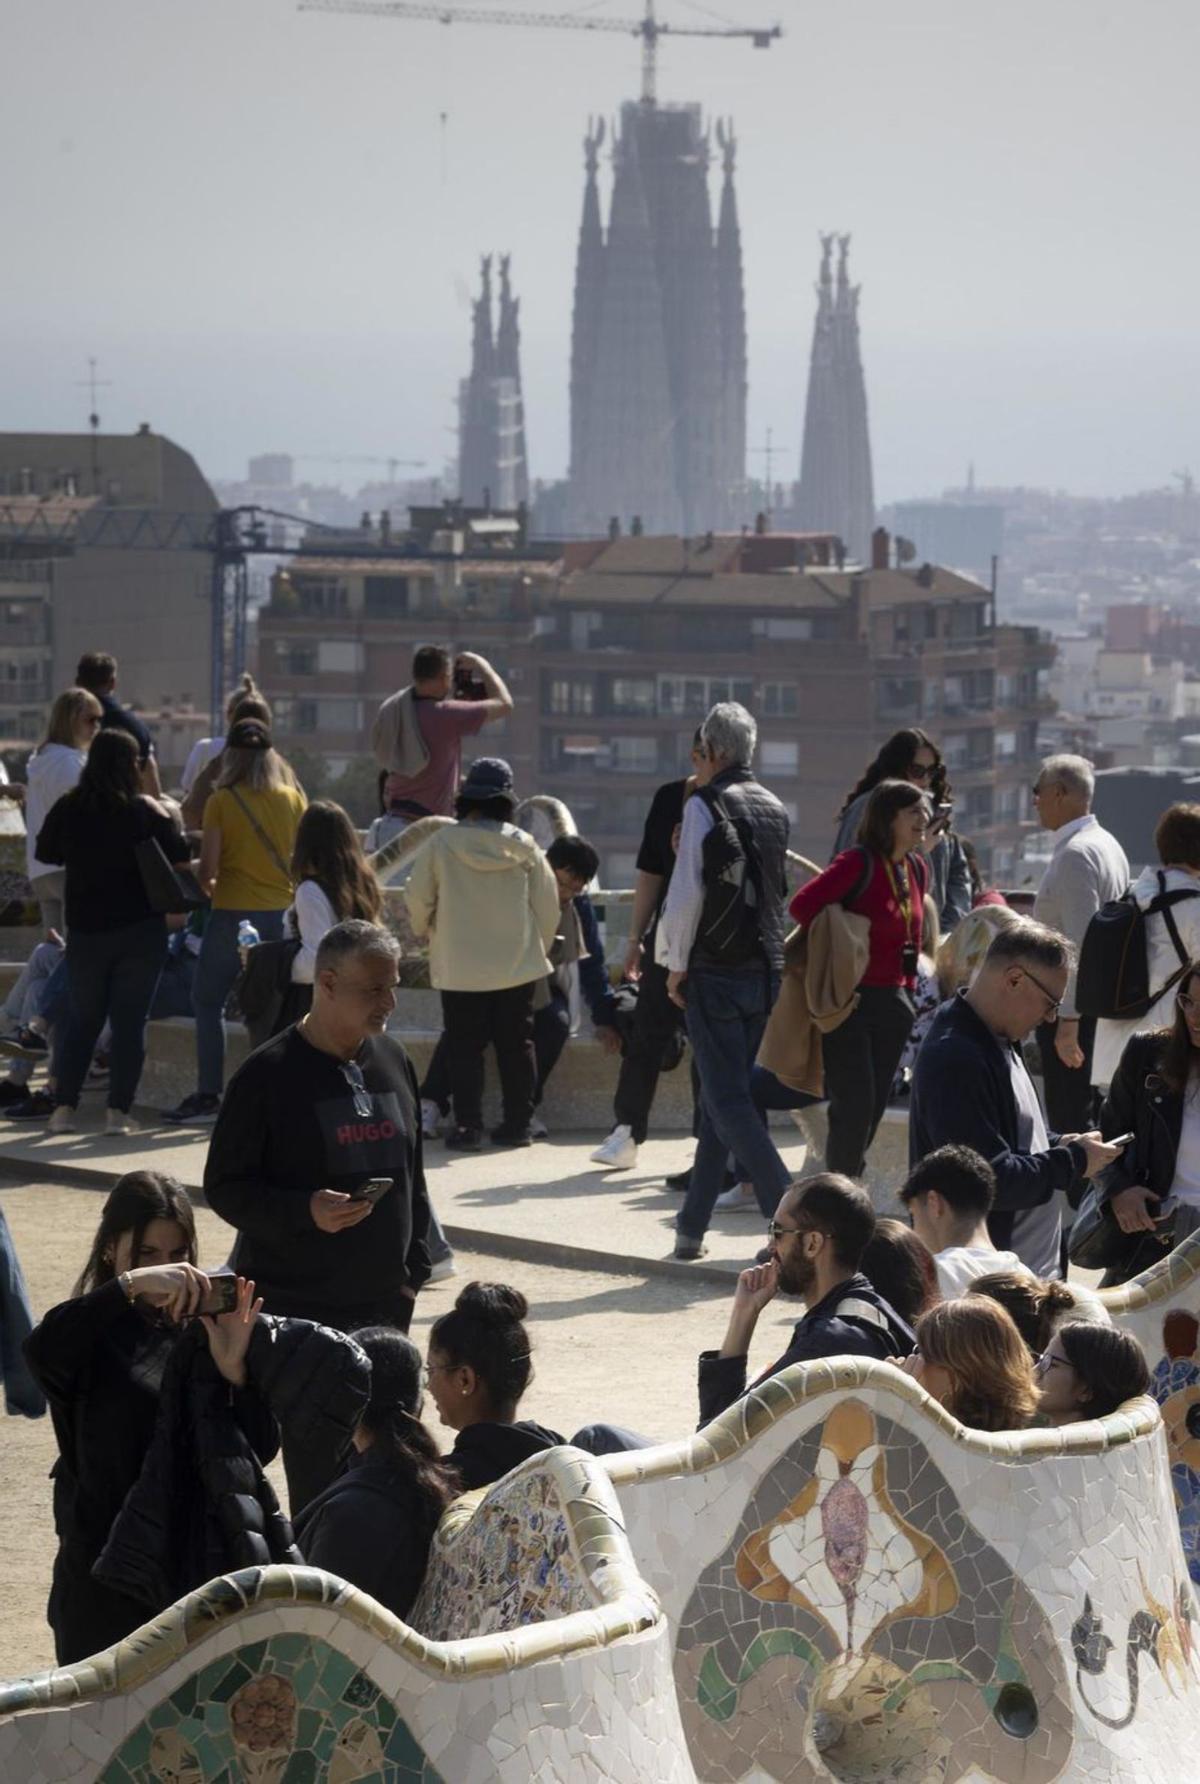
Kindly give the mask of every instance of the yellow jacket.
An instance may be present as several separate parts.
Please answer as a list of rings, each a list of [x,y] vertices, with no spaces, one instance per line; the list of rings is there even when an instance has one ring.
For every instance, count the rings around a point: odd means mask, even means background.
[[[430,938],[430,981],[435,988],[456,991],[498,991],[543,978],[553,970],[548,956],[561,920],[557,881],[540,847],[530,835],[515,826],[478,819],[442,825],[417,852],[404,893],[415,936]]]

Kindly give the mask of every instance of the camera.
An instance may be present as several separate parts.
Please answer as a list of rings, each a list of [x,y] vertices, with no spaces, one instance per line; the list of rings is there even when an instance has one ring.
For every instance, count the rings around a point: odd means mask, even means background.
[[[453,671],[452,686],[453,697],[462,700],[478,701],[487,698],[486,686],[469,665],[456,660]]]

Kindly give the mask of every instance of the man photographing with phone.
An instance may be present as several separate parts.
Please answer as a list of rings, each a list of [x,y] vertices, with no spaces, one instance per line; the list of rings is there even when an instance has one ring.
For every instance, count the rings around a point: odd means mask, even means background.
[[[383,702],[372,727],[370,745],[380,768],[393,777],[390,810],[413,821],[428,815],[452,816],[460,776],[463,739],[477,734],[486,724],[504,718],[513,710],[513,697],[497,672],[485,658],[471,651],[451,652],[439,646],[422,646],[414,653],[411,684]]]
[[[416,1293],[429,1274],[429,1207],[423,1174],[418,1088],[413,1068],[401,1044],[384,1032],[395,1003],[399,947],[389,932],[363,920],[349,920],[330,928],[318,947],[310,1014],[251,1055],[228,1085],[209,1149],[204,1188],[209,1205],[239,1231],[235,1257],[238,1272],[254,1278],[272,1314],[300,1316],[345,1331],[382,1322],[407,1331]]]

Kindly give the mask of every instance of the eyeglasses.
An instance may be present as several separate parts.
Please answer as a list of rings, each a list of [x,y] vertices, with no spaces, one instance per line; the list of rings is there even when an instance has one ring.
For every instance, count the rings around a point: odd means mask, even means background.
[[[778,1221],[772,1218],[768,1222],[767,1227],[768,1239],[776,1240],[786,1235],[795,1235],[822,1231],[809,1226],[801,1226],[793,1227],[781,1225]]]
[[[1060,1012],[1062,999],[1054,997],[1038,977],[1025,967],[1019,965],[1017,970],[1032,982],[1046,1000],[1048,1006],[1047,1013],[1047,1020],[1052,1016],[1057,1018]]]
[[[910,764],[909,773],[910,780],[919,780],[923,781],[931,779],[937,770],[937,764],[923,764],[915,763]]]
[[[421,1370],[421,1382],[427,1388],[431,1386],[431,1377],[433,1373],[451,1371],[457,1365],[443,1364],[432,1364],[426,1363]]]
[[[1035,1376],[1042,1376],[1047,1374],[1055,1367],[1071,1367],[1067,1359],[1047,1352],[1035,1358],[1033,1367]]]
[[[340,1070],[351,1091],[355,1113],[363,1120],[370,1120],[375,1113],[374,1105],[370,1094],[367,1090],[361,1069],[354,1061],[341,1062]]]

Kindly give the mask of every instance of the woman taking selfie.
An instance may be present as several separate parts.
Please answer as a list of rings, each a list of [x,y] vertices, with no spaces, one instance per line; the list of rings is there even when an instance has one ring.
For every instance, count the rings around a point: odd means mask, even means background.
[[[907,781],[926,794],[931,806],[931,829],[938,826],[942,832],[928,846],[930,877],[929,891],[934,900],[942,933],[949,933],[972,906],[973,893],[968,862],[961,840],[949,827],[950,814],[939,809],[951,804],[951,792],[941,752],[924,731],[916,727],[899,730],[884,744],[845,801],[838,816],[834,855],[842,853],[855,843],[871,792],[882,782],[891,778]]]
[[[855,846],[838,855],[828,868],[795,893],[789,910],[796,923],[807,927],[826,906],[843,903],[848,912],[869,918],[869,956],[858,990],[858,1004],[850,1016],[822,1039],[825,1091],[829,1105],[825,1169],[860,1178],[914,1019],[913,993],[917,980],[928,870],[921,849],[930,815],[927,797],[907,781],[893,779],[878,784],[869,798]]]
[[[1200,1226],[1200,987],[1200,961],[1191,963],[1175,991],[1173,1024],[1168,1028],[1135,1034],[1124,1048],[1101,1112],[1100,1127],[1106,1139],[1132,1132],[1133,1140],[1096,1181],[1125,1242],[1119,1263],[1109,1265],[1102,1286],[1112,1286],[1142,1272]]]
[[[357,1330],[353,1337],[371,1362],[370,1398],[353,1436],[353,1452],[344,1473],[305,1508],[295,1524],[296,1539],[308,1565],[329,1571],[369,1594],[400,1618],[407,1618],[423,1581],[431,1540],[443,1510],[460,1489],[457,1475],[440,1459],[436,1443],[422,1421],[421,1354],[408,1338],[390,1326]]]
[[[174,1179],[146,1170],[122,1176],[106,1201],[90,1253],[71,1298],[51,1310],[25,1341],[26,1358],[49,1403],[60,1455],[54,1469],[54,1518],[59,1540],[47,1613],[60,1665],[82,1660],[123,1638],[147,1618],[145,1603],[97,1582],[91,1573],[127,1495],[138,1479],[154,1433],[163,1374],[184,1320],[197,1314],[212,1284],[196,1266],[195,1218],[186,1191]],[[253,1284],[239,1283],[238,1307],[224,1318],[202,1320],[215,1366],[234,1389],[244,1385],[244,1357],[253,1317]],[[235,1410],[260,1458],[268,1459],[274,1444],[274,1424],[252,1393],[235,1398]]]

